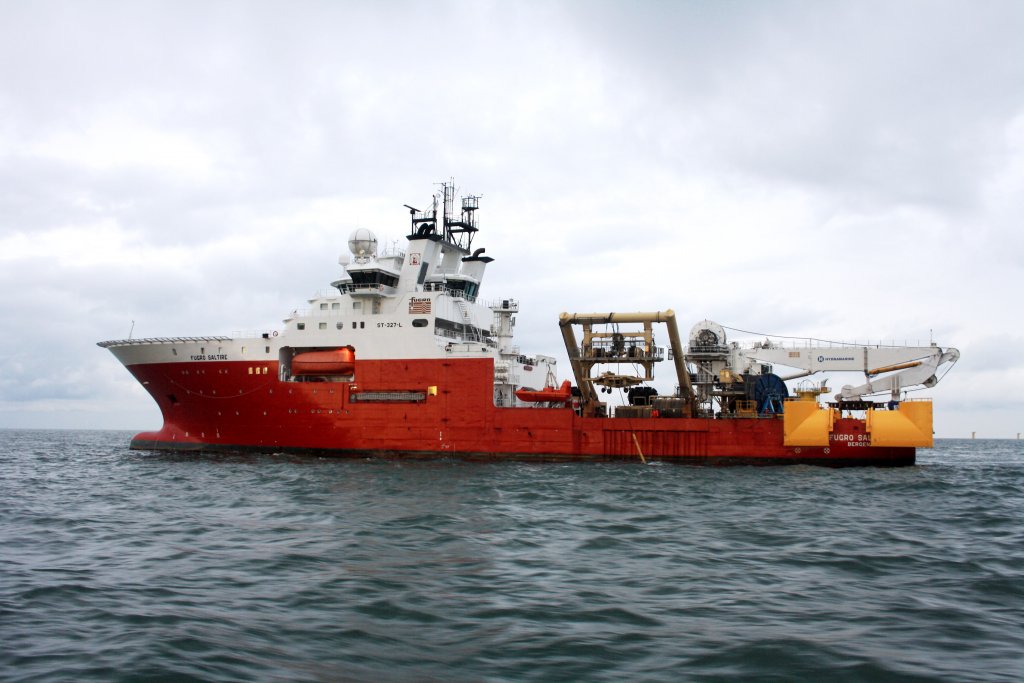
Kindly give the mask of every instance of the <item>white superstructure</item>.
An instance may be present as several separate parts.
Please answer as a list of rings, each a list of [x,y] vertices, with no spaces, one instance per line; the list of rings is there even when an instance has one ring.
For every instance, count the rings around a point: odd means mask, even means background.
[[[488,357],[494,360],[496,405],[517,406],[516,389],[555,386],[556,360],[549,356],[521,354],[513,339],[514,318],[519,309],[517,300],[506,299],[484,302],[478,297],[488,263],[494,260],[481,248],[473,249],[479,196],[463,196],[460,215],[453,215],[454,186],[446,182],[426,211],[409,207],[412,227],[405,249],[391,248],[380,250],[375,233],[363,227],[354,231],[348,240],[349,253],[338,258],[344,275],[330,284],[338,291],[308,299],[309,309],[295,312],[284,320],[283,340],[292,348],[329,348],[348,343],[358,349],[358,357],[365,360],[405,358]]]

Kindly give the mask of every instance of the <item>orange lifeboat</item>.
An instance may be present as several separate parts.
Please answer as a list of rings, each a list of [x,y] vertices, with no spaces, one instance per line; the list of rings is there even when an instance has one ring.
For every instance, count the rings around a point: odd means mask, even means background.
[[[571,400],[571,384],[569,380],[565,380],[559,388],[551,387],[546,387],[540,390],[536,390],[527,388],[523,388],[516,391],[516,396],[519,400],[527,402],[543,402],[566,403]]]
[[[354,348],[350,346],[340,348],[320,351],[312,351],[296,354],[292,360],[291,371],[294,376],[315,376],[350,375],[354,372],[355,354]]]

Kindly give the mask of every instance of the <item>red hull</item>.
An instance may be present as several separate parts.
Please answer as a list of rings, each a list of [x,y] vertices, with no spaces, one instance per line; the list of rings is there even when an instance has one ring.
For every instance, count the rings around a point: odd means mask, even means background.
[[[861,465],[900,466],[915,463],[914,447],[871,447],[862,419],[837,419],[829,447],[784,447],[781,418],[728,419],[680,418],[582,418],[569,407],[504,408],[493,405],[493,360],[463,358],[446,360],[356,360],[354,382],[279,382],[276,363],[216,362],[137,364],[128,368],[156,400],[165,418],[162,430],[138,434],[131,443],[134,449],[209,451],[238,450],[305,452],[349,456],[454,457],[489,459],[592,460],[647,458],[701,464],[808,464],[838,466]]]

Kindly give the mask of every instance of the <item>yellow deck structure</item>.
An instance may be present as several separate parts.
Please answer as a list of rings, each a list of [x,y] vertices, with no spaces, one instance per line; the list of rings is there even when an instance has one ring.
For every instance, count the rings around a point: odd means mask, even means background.
[[[933,447],[932,414],[932,404],[930,400],[902,401],[896,410],[883,410],[867,409],[865,419],[865,430],[870,436],[871,446],[906,447]],[[830,437],[836,418],[836,409],[819,405],[815,402],[798,400],[785,403],[784,420],[784,445],[797,447],[828,446]]]

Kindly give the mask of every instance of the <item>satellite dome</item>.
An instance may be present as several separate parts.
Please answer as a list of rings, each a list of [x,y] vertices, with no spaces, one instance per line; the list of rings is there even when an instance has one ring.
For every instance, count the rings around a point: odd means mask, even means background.
[[[377,253],[377,239],[373,232],[365,228],[359,228],[351,233],[348,242],[349,249],[353,256],[358,258],[375,257]]]

